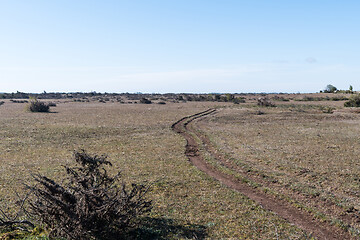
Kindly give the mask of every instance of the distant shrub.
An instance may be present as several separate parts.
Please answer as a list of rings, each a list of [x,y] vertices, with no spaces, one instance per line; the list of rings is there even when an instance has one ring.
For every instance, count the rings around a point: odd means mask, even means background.
[[[28,106],[28,110],[32,112],[49,112],[50,107],[45,103],[37,100],[38,99],[31,99],[30,104]]]
[[[32,216],[40,220],[41,223],[51,230],[50,237],[55,239],[60,238],[85,240],[90,239],[122,239],[121,235],[127,232],[132,227],[136,227],[138,223],[138,217],[150,211],[152,207],[151,201],[144,199],[149,187],[132,183],[130,187],[126,187],[125,184],[119,181],[120,173],[110,177],[104,166],[112,166],[105,156],[89,155],[83,150],[74,152],[74,156],[77,166],[73,167],[64,166],[66,173],[66,177],[61,184],[47,177],[38,174],[33,177],[38,184],[29,188],[34,193],[34,197],[29,203],[30,207],[29,212]]]
[[[245,103],[245,99],[242,97],[237,97],[232,100],[234,104]]]
[[[163,101],[159,101],[161,102],[158,102],[158,104],[165,105],[167,103]]]
[[[309,96],[305,96],[301,99],[297,99],[294,101],[325,101],[329,100],[329,99],[321,97],[313,97]]]
[[[265,97],[260,97],[262,98],[258,98],[257,103],[258,106],[265,107],[275,107],[275,103],[274,105],[269,99]]]
[[[52,102],[49,102],[48,105],[50,107],[56,107],[56,103]]]
[[[344,96],[336,96],[329,99],[332,101],[341,101],[348,100],[350,99]]]
[[[360,95],[353,95],[349,100],[344,103],[344,106],[347,107],[360,107]]]
[[[150,104],[153,102],[151,101],[146,98],[141,98],[140,101],[140,103],[145,104]]]
[[[10,101],[14,103],[28,103],[28,101],[26,100],[17,100],[11,99]]]
[[[5,102],[4,101],[0,101],[0,106],[4,104]]]
[[[332,114],[334,112],[335,108],[330,106],[327,106],[319,108],[321,109],[323,113]]]
[[[272,99],[272,100],[277,101],[290,101],[290,100],[281,96],[274,96]]]

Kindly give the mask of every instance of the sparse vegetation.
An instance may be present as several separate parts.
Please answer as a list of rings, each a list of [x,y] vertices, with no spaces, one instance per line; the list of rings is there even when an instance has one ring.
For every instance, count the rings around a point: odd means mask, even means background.
[[[282,97],[283,96],[276,96],[272,97],[272,100],[277,101],[282,101],[286,102],[290,101],[290,99]]]
[[[164,105],[153,104],[149,110],[149,105],[141,104],[103,104],[92,100],[88,103],[58,100],[64,104],[58,104],[57,109],[58,114],[28,114],[23,111],[23,106],[18,104],[8,104],[4,107],[0,107],[0,119],[2,140],[0,146],[2,169],[0,177],[0,207],[10,212],[18,199],[14,191],[24,195],[19,188],[24,181],[30,183],[34,180],[24,172],[28,171],[35,172],[52,179],[61,185],[64,178],[63,165],[72,166],[70,152],[75,148],[79,149],[86,148],[92,152],[105,152],[112,156],[113,167],[107,169],[109,175],[115,175],[119,169],[123,170],[121,180],[130,183],[154,182],[151,192],[146,196],[153,201],[153,208],[148,217],[141,218],[138,228],[131,230],[124,239],[207,239],[235,238],[264,239],[276,239],[275,226],[280,239],[284,238],[299,239],[303,232],[274,214],[267,211],[248,198],[223,186],[192,166],[184,155],[185,142],[183,138],[173,133],[169,126],[182,117],[215,107],[229,107],[235,110],[251,105],[256,105],[256,100],[248,100],[246,105],[235,105],[230,102],[199,102],[175,103],[168,102]],[[20,121],[13,121],[16,117]]]
[[[360,94],[356,94],[358,95],[354,95],[348,100],[350,101],[345,102],[344,105],[346,107],[360,107]]]
[[[357,159],[359,152],[351,150],[359,147],[355,137],[359,135],[358,123],[360,118],[357,112],[343,107],[341,102],[324,102],[317,105],[306,103],[283,104],[276,108],[266,109],[266,115],[253,116],[257,113],[255,109],[225,109],[216,115],[203,120],[197,127],[212,140],[216,151],[221,151],[227,160],[232,159],[232,169],[238,169],[247,171],[248,179],[255,181],[258,188],[264,188],[264,191],[271,191],[274,195],[283,197],[312,212],[316,218],[323,219],[327,221],[339,222],[354,233],[354,239],[358,239],[360,224],[352,221],[358,218],[358,210],[348,211],[359,206],[360,199],[357,193],[359,188],[358,175],[359,169],[353,164],[353,159]],[[238,172],[234,170],[232,174],[237,177]],[[349,219],[353,220],[344,221],[344,215]],[[326,201],[328,205],[318,204]],[[348,168],[345,174],[341,172]],[[297,110],[301,107],[302,111]]]
[[[225,153],[229,160],[242,167],[246,173],[272,185],[267,187],[244,178],[244,181],[272,194],[282,196],[302,208],[315,212],[314,216],[319,216],[327,221],[337,220],[341,213],[341,209],[351,216],[355,214],[346,212],[351,206],[359,206],[358,197],[348,192],[355,191],[357,185],[355,180],[356,170],[349,159],[355,159],[358,153],[356,143],[356,122],[360,115],[353,109],[345,109],[343,100],[331,101],[333,97],[340,98],[348,95],[337,94],[278,94],[262,96],[277,102],[275,95],[291,100],[302,99],[307,96],[309,101],[295,101],[289,102],[278,99],[276,108],[257,108],[258,94],[240,95],[234,94],[234,98],[244,98],[246,104],[234,105],[232,101],[221,101],[226,95],[214,94],[202,95],[205,100],[188,102],[179,101],[171,97],[151,97],[155,104],[163,100],[167,105],[154,104],[150,108],[144,104],[102,104],[98,102],[99,96],[89,97],[89,102],[73,102],[73,99],[57,100],[57,110],[60,114],[41,115],[24,113],[22,104],[6,104],[0,110],[1,135],[4,136],[0,148],[2,153],[3,169],[0,179],[0,194],[4,199],[0,203],[1,209],[14,204],[15,196],[4,197],[27,176],[13,174],[29,168],[60,183],[62,178],[62,164],[69,166],[63,159],[69,159],[68,152],[74,148],[88,148],[95,152],[107,152],[119,160],[113,162],[114,167],[108,169],[108,173],[116,174],[116,169],[124,169],[122,179],[126,182],[138,182],[162,180],[154,184],[153,189],[149,194],[149,199],[154,199],[154,208],[145,222],[141,218],[139,227],[128,232],[128,236],[154,236],[159,233],[164,238],[165,232],[156,228],[164,229],[172,226],[157,226],[158,223],[170,224],[163,219],[169,219],[183,231],[188,231],[180,226],[194,226],[195,235],[216,238],[276,239],[273,227],[275,222],[278,230],[279,239],[285,238],[298,239],[301,235],[297,229],[275,216],[269,214],[244,198],[210,179],[205,178],[201,172],[191,166],[184,156],[184,140],[170,132],[169,127],[173,122],[185,116],[210,108],[218,108],[217,114],[209,116],[209,121],[199,121],[200,130],[209,135],[217,150]],[[337,212],[330,214],[327,206],[317,205],[319,199],[337,203]],[[126,103],[130,100],[124,95],[113,97],[109,95],[110,101],[119,99]],[[197,94],[180,94],[184,98],[201,99]],[[129,95],[134,103],[140,101],[139,95]],[[315,170],[319,163],[328,170],[321,172]],[[173,233],[168,233],[166,239],[177,238]],[[219,101],[207,100],[211,97],[218,96]],[[357,231],[358,223],[350,224]],[[350,172],[339,172],[340,167]],[[6,159],[14,159],[8,165]],[[315,101],[320,96],[324,101]],[[12,121],[16,118],[21,121]]]
[[[325,113],[332,114],[334,112],[335,108],[330,106],[325,106],[320,108],[324,114]]]

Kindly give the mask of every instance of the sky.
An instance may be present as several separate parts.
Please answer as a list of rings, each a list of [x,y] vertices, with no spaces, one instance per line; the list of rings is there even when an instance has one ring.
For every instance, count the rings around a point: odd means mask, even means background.
[[[355,90],[360,90],[360,1],[354,0],[150,0],[0,0],[0,92],[91,92],[195,93],[224,92],[229,93],[254,92],[317,92],[330,83],[340,89],[348,89],[351,84]]]

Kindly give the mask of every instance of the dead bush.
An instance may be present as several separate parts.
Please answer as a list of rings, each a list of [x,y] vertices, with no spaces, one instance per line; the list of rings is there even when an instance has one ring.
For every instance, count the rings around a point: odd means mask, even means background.
[[[38,184],[28,188],[34,193],[33,198],[29,203],[29,208],[30,216],[35,217],[51,231],[50,237],[64,237],[68,239],[120,239],[123,233],[136,226],[138,217],[143,214],[151,210],[151,201],[147,201],[145,198],[148,188],[143,185],[131,184],[131,187],[127,188],[124,183],[119,183],[120,173],[114,176],[109,175],[104,167],[105,165],[112,166],[111,162],[108,161],[106,156],[90,155],[83,150],[74,152],[74,156],[77,166],[73,167],[64,166],[66,173],[66,177],[63,181],[62,185],[49,178],[38,174],[33,176]]]

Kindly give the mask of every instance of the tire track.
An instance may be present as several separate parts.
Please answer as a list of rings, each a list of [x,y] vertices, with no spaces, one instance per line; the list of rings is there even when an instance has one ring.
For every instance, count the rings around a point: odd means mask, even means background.
[[[208,109],[208,110],[180,119],[171,126],[173,130],[183,136],[187,142],[185,149],[185,153],[189,160],[193,164],[200,170],[227,186],[243,194],[261,205],[262,207],[275,213],[289,222],[295,225],[319,239],[351,239],[350,234],[337,227],[325,222],[320,222],[308,213],[300,210],[291,205],[290,203],[272,196],[253,188],[248,185],[241,182],[233,176],[224,173],[207,163],[200,154],[199,150],[200,146],[196,141],[192,134],[196,135],[199,139],[203,139],[197,133],[187,126],[193,121],[207,116],[216,112],[216,109]]]

